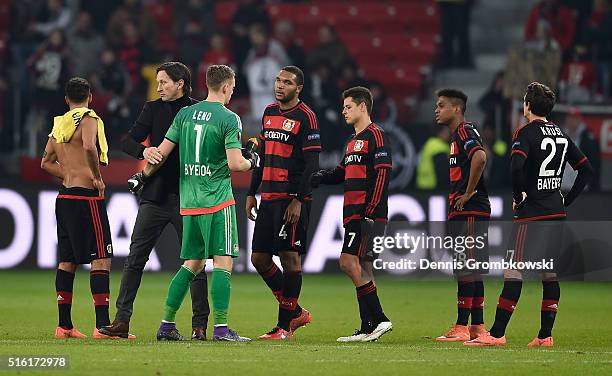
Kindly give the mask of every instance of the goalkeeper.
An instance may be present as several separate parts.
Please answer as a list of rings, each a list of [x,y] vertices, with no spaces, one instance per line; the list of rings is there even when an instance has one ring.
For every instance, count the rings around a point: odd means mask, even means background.
[[[206,259],[212,258],[214,266],[211,285],[211,294],[214,316],[214,327],[213,340],[245,342],[251,339],[239,335],[228,327],[227,317],[230,299],[232,263],[239,251],[234,199],[231,184],[230,171],[245,171],[259,166],[259,156],[249,148],[242,151],[240,142],[241,122],[237,115],[225,107],[232,95],[235,85],[235,76],[232,69],[224,65],[212,65],[206,71],[206,82],[209,94],[206,100],[180,110],[158,149],[164,159],[155,164],[147,163],[145,170],[129,179],[130,190],[137,191],[154,172],[158,170],[175,147],[179,144],[180,172],[179,184],[180,194],[180,212],[183,217],[183,236],[181,258],[185,261],[170,283],[163,319],[157,333],[157,340],[181,341],[183,337],[176,328],[175,317],[194,277],[204,269]]]
[[[179,163],[178,152],[173,152],[168,156],[165,164],[139,193],[139,203],[138,212],[131,238],[129,254],[125,261],[123,269],[120,289],[116,302],[116,316],[111,325],[100,328],[100,332],[107,335],[128,338],[134,338],[129,333],[129,326],[137,293],[141,282],[143,271],[155,244],[166,226],[171,224],[177,235],[180,243],[182,236],[182,221],[179,211]],[[158,67],[156,77],[160,99],[146,102],[138,118],[122,142],[122,150],[137,159],[144,159],[155,164],[162,159],[156,147],[162,141],[175,116],[181,108],[197,103],[196,99],[190,98],[191,88],[191,73],[185,65],[179,62],[165,62]],[[191,294],[193,311],[192,322],[192,340],[205,340],[209,314],[207,275],[201,271],[191,283]],[[148,148],[141,144],[148,137],[154,146]]]

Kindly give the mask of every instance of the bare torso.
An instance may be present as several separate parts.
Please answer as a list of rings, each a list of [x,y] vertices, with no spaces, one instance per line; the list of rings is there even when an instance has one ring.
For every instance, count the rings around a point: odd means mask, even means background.
[[[63,143],[59,144],[55,142],[53,143],[57,156],[58,161],[64,174],[63,185],[68,188],[75,187],[94,188],[93,183],[93,175],[87,161],[86,152],[83,147],[82,136],[82,130],[79,126],[68,143]]]

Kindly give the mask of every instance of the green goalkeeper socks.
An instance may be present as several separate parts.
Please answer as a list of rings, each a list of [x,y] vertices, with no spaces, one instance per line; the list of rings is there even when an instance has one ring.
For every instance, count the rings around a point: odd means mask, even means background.
[[[176,313],[180,307],[189,289],[191,282],[195,278],[195,274],[190,269],[185,266],[181,266],[179,270],[175,275],[170,284],[168,292],[163,320],[166,322],[174,322],[175,320]]]
[[[212,273],[212,277],[211,296],[213,305],[214,317],[214,325],[227,325],[227,315],[229,306],[231,290],[231,272],[225,269],[215,268]]]

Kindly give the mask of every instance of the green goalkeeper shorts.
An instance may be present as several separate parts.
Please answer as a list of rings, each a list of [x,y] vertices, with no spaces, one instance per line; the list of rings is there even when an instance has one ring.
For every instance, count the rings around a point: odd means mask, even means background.
[[[183,216],[183,230],[181,254],[180,257],[184,260],[195,260],[212,258],[214,256],[225,256],[238,257],[239,253],[237,224],[234,204],[214,213],[198,215],[187,215]]]

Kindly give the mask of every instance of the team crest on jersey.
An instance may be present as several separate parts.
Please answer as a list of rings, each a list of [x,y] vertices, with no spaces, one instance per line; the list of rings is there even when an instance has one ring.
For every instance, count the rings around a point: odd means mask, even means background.
[[[354,144],[353,149],[354,151],[358,152],[362,150],[364,145],[364,141],[362,140],[356,140]]]
[[[296,122],[293,120],[289,119],[285,119],[282,125],[283,130],[291,132],[295,126]]]

